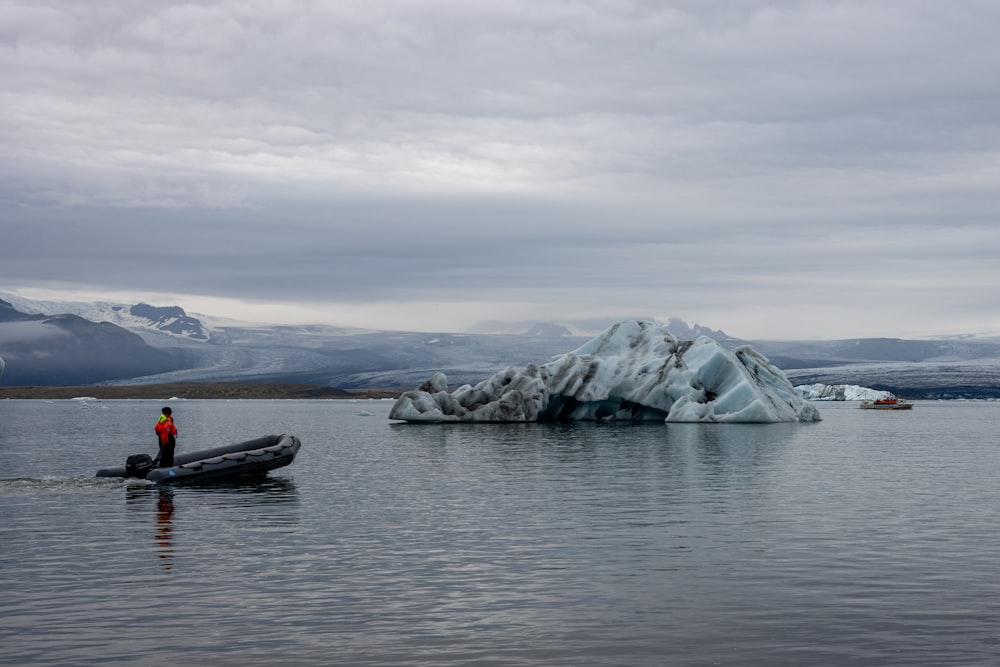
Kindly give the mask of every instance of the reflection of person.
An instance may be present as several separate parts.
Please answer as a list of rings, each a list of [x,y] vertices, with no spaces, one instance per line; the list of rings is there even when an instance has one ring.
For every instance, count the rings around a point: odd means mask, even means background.
[[[157,458],[159,467],[173,467],[174,451],[176,443],[177,430],[174,424],[172,416],[172,411],[170,407],[164,407],[157,423],[154,429],[159,439],[159,454]]]
[[[162,562],[163,569],[169,572],[172,568],[173,551],[172,542],[172,532],[173,528],[172,517],[174,512],[173,497],[173,491],[168,487],[161,487],[157,505],[156,524],[156,533],[155,537],[158,547],[158,555]]]

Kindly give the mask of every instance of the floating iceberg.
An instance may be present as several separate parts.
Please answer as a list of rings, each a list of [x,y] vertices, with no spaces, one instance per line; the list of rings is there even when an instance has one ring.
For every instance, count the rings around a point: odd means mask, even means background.
[[[805,400],[818,401],[872,401],[882,399],[894,398],[894,394],[888,391],[878,390],[857,385],[829,385],[818,383],[819,384],[801,385],[794,386],[796,390]]]
[[[803,399],[780,370],[748,345],[730,351],[704,335],[692,341],[679,341],[666,329],[650,321],[619,322],[575,351],[555,357],[549,364],[504,369],[475,386],[464,385],[448,393],[446,375],[437,373],[417,389],[403,393],[392,407],[388,419],[412,422],[501,422],[572,421],[769,422],[820,421],[819,409]]]

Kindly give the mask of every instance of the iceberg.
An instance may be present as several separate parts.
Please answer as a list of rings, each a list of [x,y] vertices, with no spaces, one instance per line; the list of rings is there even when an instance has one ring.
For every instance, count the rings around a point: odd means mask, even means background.
[[[806,385],[796,385],[795,389],[804,399],[814,401],[871,401],[883,399],[896,398],[892,392],[855,385],[846,385],[842,384],[832,385],[818,383]]]
[[[762,423],[820,421],[819,410],[797,392],[783,373],[749,345],[730,350],[704,335],[687,342],[677,339],[662,325],[646,321],[619,322],[572,352],[554,357],[549,363],[521,368],[508,367],[476,385],[464,385],[449,393],[447,377],[440,371],[415,390],[404,392],[390,409],[389,420],[412,422],[640,421]]]
[[[2,376],[5,368],[5,363],[2,357],[0,357],[0,376]]]

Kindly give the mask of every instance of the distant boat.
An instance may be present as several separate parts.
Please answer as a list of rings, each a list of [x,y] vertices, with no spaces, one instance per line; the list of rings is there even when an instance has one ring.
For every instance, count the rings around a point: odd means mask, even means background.
[[[862,401],[860,405],[860,409],[889,410],[909,410],[913,408],[913,402],[892,397],[890,398],[883,398],[872,401]]]

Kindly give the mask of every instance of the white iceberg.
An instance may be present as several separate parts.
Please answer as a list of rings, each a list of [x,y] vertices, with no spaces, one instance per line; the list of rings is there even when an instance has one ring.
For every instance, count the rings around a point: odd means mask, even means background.
[[[892,392],[874,389],[857,385],[847,385],[843,384],[831,385],[818,383],[807,385],[798,385],[794,388],[804,399],[814,401],[871,401],[896,397]]]
[[[0,357],[0,376],[2,376],[4,371],[5,365],[5,363],[2,357]]]
[[[619,322],[573,352],[558,356],[547,364],[505,369],[475,386],[464,385],[448,393],[446,376],[439,372],[418,388],[401,394],[390,411],[389,419],[413,422],[472,422],[595,421],[741,422],[771,423],[820,420],[819,409],[802,398],[781,371],[748,345],[730,351],[709,337],[701,336],[692,341],[679,341],[666,329],[650,321]]]

